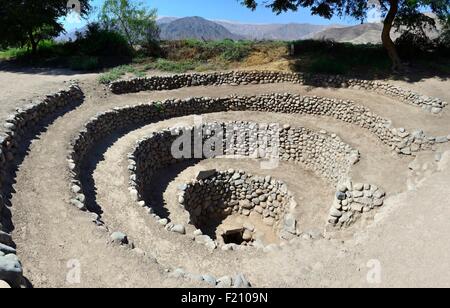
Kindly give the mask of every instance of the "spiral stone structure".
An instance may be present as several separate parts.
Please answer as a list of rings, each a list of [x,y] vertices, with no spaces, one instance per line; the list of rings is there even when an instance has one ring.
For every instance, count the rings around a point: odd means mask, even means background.
[[[269,268],[283,274],[281,263],[294,258],[299,251],[310,251],[312,255],[324,255],[339,248],[339,241],[345,241],[372,224],[376,215],[389,206],[388,198],[402,191],[408,165],[418,157],[432,153],[449,142],[445,132],[428,131],[427,127],[417,127],[394,113],[386,112],[362,99],[354,100],[354,93],[368,93],[379,98],[385,109],[396,108],[413,112],[416,118],[445,119],[447,103],[440,99],[428,97],[384,82],[349,79],[343,77],[254,71],[157,76],[114,82],[100,94],[96,86],[89,84],[75,84],[19,109],[7,119],[1,139],[1,187],[0,278],[14,288],[28,284],[40,286],[66,286],[74,283],[68,270],[80,267],[83,279],[74,284],[109,286],[126,281],[127,286],[164,286],[259,287],[299,284],[299,272],[286,280],[272,278],[266,273]],[[40,258],[39,254],[46,245],[63,263]],[[121,267],[126,279],[108,273],[107,268]],[[98,279],[93,268],[97,268],[110,279]],[[348,93],[353,99],[342,99]],[[394,171],[399,177],[388,177]]]

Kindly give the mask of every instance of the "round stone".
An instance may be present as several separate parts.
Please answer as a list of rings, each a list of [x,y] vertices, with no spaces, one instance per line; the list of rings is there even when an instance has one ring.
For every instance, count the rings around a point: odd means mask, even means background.
[[[161,218],[158,222],[160,225],[165,226],[168,224],[168,219],[164,218],[162,220]]]
[[[0,289],[10,289],[11,287],[6,281],[0,280]]]
[[[171,230],[171,231],[179,234],[184,234],[182,235],[186,234],[186,231],[184,226],[182,225],[174,225],[172,229]]]
[[[111,238],[112,242],[119,244],[124,245],[128,244],[128,240],[127,235],[121,232],[115,232],[111,234]]]
[[[340,191],[336,193],[336,198],[339,200],[345,200],[347,196],[346,195],[346,194]]]
[[[210,275],[206,274],[204,275],[202,275],[203,280],[209,284],[213,286],[216,286],[217,282],[216,278]]]

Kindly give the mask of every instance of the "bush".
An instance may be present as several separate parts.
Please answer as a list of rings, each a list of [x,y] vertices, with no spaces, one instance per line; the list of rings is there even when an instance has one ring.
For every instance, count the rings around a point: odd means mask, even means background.
[[[447,24],[443,29],[440,35],[436,40],[436,44],[438,53],[443,56],[450,58],[450,24]]]
[[[240,61],[250,54],[255,43],[248,41],[235,41],[228,39],[217,41],[203,41],[191,39],[186,40],[167,42],[165,47],[164,45],[165,55],[169,60],[176,60],[191,59],[195,61],[200,61],[204,62],[216,58],[226,61],[232,62],[235,61]]]
[[[130,65],[123,65],[114,68],[105,73],[102,74],[99,78],[99,82],[103,84],[107,84],[111,83],[111,82],[119,79],[123,76],[128,73],[132,73],[136,76],[140,77],[142,76],[142,72],[138,71],[137,69]]]
[[[8,48],[0,52],[0,59],[10,60],[11,59],[15,59],[20,57],[24,57],[22,56],[27,53],[27,50],[23,48]]]
[[[402,58],[409,60],[415,59],[419,56],[423,56],[434,49],[435,47],[432,41],[426,36],[420,33],[416,33],[407,31],[402,34],[395,42],[396,47],[399,54]]]
[[[83,34],[77,34],[77,40],[72,44],[72,48],[75,54],[76,53],[103,58],[116,58],[130,61],[133,55],[133,51],[129,46],[125,38],[119,33],[113,31],[102,29],[97,23],[93,23],[88,26],[87,31]]]
[[[311,63],[309,68],[309,72],[313,73],[326,74],[331,74],[338,75],[347,73],[349,69],[347,66],[337,61],[325,58],[320,58],[315,60]]]
[[[113,31],[101,29],[98,24],[90,24],[84,34],[78,33],[75,42],[57,43],[51,40],[41,41],[38,47],[36,55],[32,55],[31,52],[24,48],[14,48],[0,53],[0,58],[12,59],[21,64],[31,65],[54,66],[67,67],[77,70],[93,70],[105,67],[109,67],[131,62],[133,55],[133,51],[128,45],[123,36]]]
[[[85,71],[90,71],[95,70],[99,68],[99,60],[97,57],[87,56],[73,56],[75,57],[71,57],[69,61],[69,65],[70,69],[74,70]]]
[[[188,60],[182,61],[172,61],[164,59],[158,59],[157,61],[149,65],[145,68],[150,69],[154,69],[163,71],[179,73],[183,73],[188,71],[193,70],[197,67],[198,63],[193,61]]]

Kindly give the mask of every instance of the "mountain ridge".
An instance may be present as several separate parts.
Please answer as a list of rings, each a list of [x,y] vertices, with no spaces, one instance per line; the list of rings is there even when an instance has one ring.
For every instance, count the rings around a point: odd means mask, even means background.
[[[231,39],[236,40],[244,39],[244,37],[231,32],[223,26],[219,24],[200,17],[195,16],[193,17],[188,17],[177,19],[167,23],[158,23],[161,31],[161,39],[166,40],[194,39],[211,40]]]

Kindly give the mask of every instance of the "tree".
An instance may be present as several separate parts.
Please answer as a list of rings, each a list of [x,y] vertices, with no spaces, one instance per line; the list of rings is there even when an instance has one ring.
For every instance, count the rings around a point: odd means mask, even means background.
[[[362,21],[367,18],[367,14],[370,9],[378,7],[384,19],[383,23],[382,40],[383,45],[392,61],[394,70],[400,69],[402,64],[394,43],[391,37],[391,30],[395,27],[406,26],[412,28],[423,27],[427,25],[436,25],[430,22],[430,18],[425,15],[423,11],[431,11],[442,21],[447,20],[450,10],[450,0],[270,0],[264,2],[266,6],[270,8],[277,14],[288,11],[296,11],[299,7],[310,8],[313,15],[318,15],[328,19],[332,18],[334,15],[341,16],[350,16]],[[258,7],[259,1],[255,0],[241,0],[242,4],[254,10]]]
[[[61,22],[62,17],[66,16],[69,10],[67,7],[68,0],[1,0],[0,5],[0,39],[1,45],[24,46],[30,46],[33,54],[35,54],[40,41],[56,36],[65,30]],[[89,0],[78,0],[79,7],[81,16],[85,16],[90,9]]]
[[[130,46],[132,47],[136,45],[159,40],[159,29],[156,23],[157,13],[156,9],[148,9],[141,3],[135,3],[131,0],[106,0],[101,10],[99,18],[101,23],[106,29],[117,30],[125,36]]]

